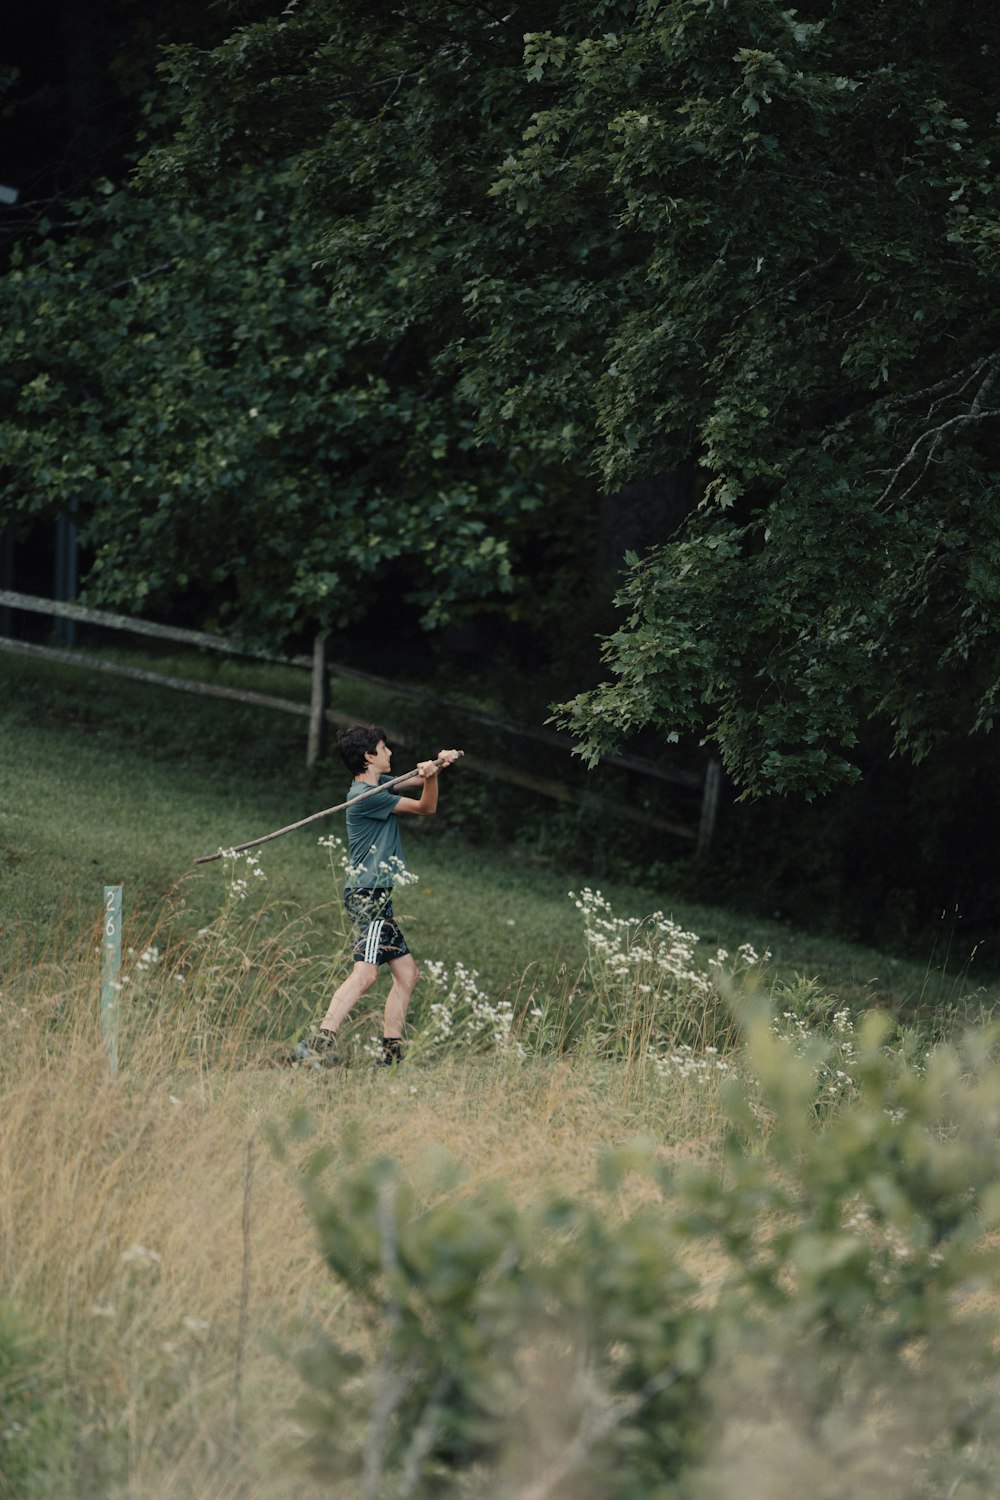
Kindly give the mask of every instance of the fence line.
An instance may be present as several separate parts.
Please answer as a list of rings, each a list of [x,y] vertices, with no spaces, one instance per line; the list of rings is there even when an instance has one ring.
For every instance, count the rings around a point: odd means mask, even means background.
[[[81,651],[47,647],[32,643],[0,638],[0,651],[31,656],[67,665],[81,667],[108,675],[114,675],[203,696],[231,700],[255,706],[270,708],[306,717],[311,715],[311,705],[279,697],[155,672],[105,660]],[[355,722],[353,718],[328,711],[327,716],[330,722],[346,726]]]
[[[132,617],[0,589],[0,606],[80,621],[182,644],[186,644],[275,664],[315,669],[315,654],[288,656],[263,652],[239,646],[226,638],[181,627],[166,626]],[[325,668],[339,677],[384,689],[409,700],[432,703],[444,711],[462,715],[470,721],[549,745],[569,754],[572,748],[571,739],[555,731],[524,725],[503,716],[493,715],[441,697],[427,690],[328,661]],[[662,767],[642,757],[609,753],[604,759],[605,763],[695,790],[703,789],[703,778],[699,774],[678,768]]]
[[[0,637],[0,651],[21,654],[203,696],[225,699],[309,718],[307,764],[313,764],[320,754],[324,724],[347,726],[356,720],[327,707],[328,673],[386,689],[401,697],[434,703],[444,711],[525,738],[546,743],[565,752],[572,747],[566,737],[441,699],[428,691],[327,662],[325,636],[317,636],[312,656],[281,656],[243,648],[219,636],[7,590],[0,590],[0,606],[63,618],[148,637],[311,671],[311,696],[308,704],[267,694],[197,681],[113,662],[86,653]],[[627,821],[637,822],[695,842],[698,855],[706,854],[714,836],[720,780],[719,761],[709,760],[704,778],[690,771],[659,767],[639,757],[617,755],[604,758],[611,764],[701,792],[701,808],[697,828],[568,788],[560,783],[473,756],[466,756],[467,767],[562,802],[602,804]],[[403,744],[404,736],[392,735]]]
[[[639,808],[635,808],[587,791],[580,792],[551,779],[541,778],[494,761],[466,755],[461,764],[490,776],[514,784],[561,802],[596,809],[601,808],[612,811],[617,818],[689,839],[697,839],[699,831],[688,825],[674,822]]]
[[[516,736],[547,744],[566,753],[572,751],[572,740],[558,732],[526,726],[502,716],[492,715],[440,697],[426,690],[400,683],[331,662],[330,670],[340,677],[384,688],[410,700],[432,702],[445,711],[461,715],[484,726],[503,730]],[[609,753],[603,759],[605,763],[637,772],[645,776],[697,790],[703,788],[703,778],[699,774],[678,768],[660,767],[642,757]]]
[[[93,609],[82,605],[47,599],[14,591],[0,589],[0,606],[58,617],[172,642],[202,647],[228,654],[241,655],[274,663],[299,666],[311,665],[313,658],[302,656],[294,657],[280,656],[245,649],[224,637],[181,627],[166,626],[135,617]]]

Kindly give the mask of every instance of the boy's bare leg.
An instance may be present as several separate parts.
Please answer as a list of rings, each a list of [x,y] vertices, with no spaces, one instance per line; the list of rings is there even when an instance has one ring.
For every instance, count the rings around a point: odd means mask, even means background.
[[[378,965],[361,962],[356,962],[352,971],[333,994],[326,1015],[320,1024],[320,1030],[334,1034],[357,1002],[378,979]]]
[[[402,1036],[406,1013],[414,988],[420,977],[420,972],[411,953],[389,961],[393,982],[385,1003],[383,1034],[385,1038],[399,1040]]]

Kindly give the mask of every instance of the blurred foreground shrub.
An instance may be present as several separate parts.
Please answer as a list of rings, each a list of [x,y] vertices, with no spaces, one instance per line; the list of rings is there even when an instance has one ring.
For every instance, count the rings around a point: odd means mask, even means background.
[[[963,1500],[998,1494],[997,1311],[1000,1262],[994,1236],[1000,1220],[1000,1073],[986,1032],[917,1061],[887,1047],[888,1022],[869,1016],[856,1035],[855,1089],[835,1113],[816,1109],[825,1041],[792,1045],[763,1013],[745,1024],[745,1083],[731,1088],[729,1142],[723,1169],[674,1168],[650,1141],[609,1154],[600,1166],[604,1195],[592,1203],[552,1199],[522,1211],[497,1189],[459,1198],[442,1160],[424,1164],[441,1191],[418,1193],[389,1159],[340,1169],[334,1190],[323,1185],[328,1153],[314,1153],[304,1184],[324,1256],[350,1298],[342,1338],[309,1335],[295,1354],[307,1388],[299,1414],[308,1466],[349,1495],[444,1497],[469,1493],[522,1500],[702,1500],[734,1494],[771,1500],[808,1493],[823,1500],[947,1495]],[[625,1216],[618,1205],[625,1181],[638,1208]]]

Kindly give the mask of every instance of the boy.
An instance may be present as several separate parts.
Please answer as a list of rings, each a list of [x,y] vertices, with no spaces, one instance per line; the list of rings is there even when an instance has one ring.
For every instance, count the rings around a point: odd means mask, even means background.
[[[459,758],[461,751],[443,749],[435,760],[421,762],[413,779],[369,796],[346,811],[351,870],[343,899],[355,930],[354,969],[335,992],[318,1032],[308,1041],[297,1044],[297,1059],[315,1068],[337,1065],[335,1039],[339,1027],[356,1003],[376,981],[381,963],[388,964],[393,982],[385,1003],[382,1051],[377,1065],[390,1066],[401,1060],[401,1038],[408,1004],[420,972],[392,912],[392,885],[407,871],[398,822],[404,816],[432,816],[438,808],[439,772]],[[353,727],[338,733],[338,751],[354,778],[348,793],[349,803],[390,779],[392,754],[383,727],[370,725]],[[418,785],[422,789],[418,798],[400,794]]]

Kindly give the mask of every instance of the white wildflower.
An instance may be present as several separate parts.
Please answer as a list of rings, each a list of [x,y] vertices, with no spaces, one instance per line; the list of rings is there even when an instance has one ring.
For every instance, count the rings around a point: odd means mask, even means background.
[[[130,1264],[142,1268],[151,1268],[160,1264],[162,1260],[161,1253],[134,1242],[129,1248],[120,1255],[121,1264]]]

